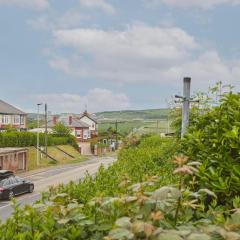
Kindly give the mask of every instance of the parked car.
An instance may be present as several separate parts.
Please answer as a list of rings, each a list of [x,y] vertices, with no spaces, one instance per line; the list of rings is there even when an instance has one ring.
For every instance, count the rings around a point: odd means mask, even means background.
[[[17,195],[19,195],[25,193],[32,193],[34,189],[34,185],[32,182],[16,176],[10,171],[9,170],[7,174],[6,171],[1,170],[0,173],[0,199],[10,199]]]
[[[10,176],[13,176],[14,174],[12,171],[8,170],[0,170],[0,181]]]

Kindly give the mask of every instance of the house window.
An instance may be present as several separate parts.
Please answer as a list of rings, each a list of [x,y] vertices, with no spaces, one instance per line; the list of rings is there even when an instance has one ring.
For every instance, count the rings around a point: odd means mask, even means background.
[[[92,124],[92,128],[96,127],[95,126],[93,122]]]
[[[14,124],[19,124],[20,122],[20,116],[16,115],[14,117]]]
[[[25,123],[25,119],[24,116],[20,116],[20,124],[24,124]]]
[[[8,115],[2,115],[2,123],[5,124],[9,124],[10,123],[10,119]]]
[[[86,139],[90,138],[89,137],[89,131],[88,130],[84,130],[84,134],[83,138]]]
[[[76,130],[76,137],[81,138],[81,130]]]

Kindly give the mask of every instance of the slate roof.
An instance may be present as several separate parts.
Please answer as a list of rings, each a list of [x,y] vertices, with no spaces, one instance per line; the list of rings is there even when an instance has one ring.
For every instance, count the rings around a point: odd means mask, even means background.
[[[0,101],[0,113],[5,114],[18,114],[25,115],[27,114],[22,111],[7,103],[1,100]]]
[[[85,123],[80,120],[76,119],[77,118],[72,117],[72,123],[73,124],[69,125],[69,117],[61,117],[57,119],[57,123],[63,123],[66,127],[73,128],[78,128],[76,127],[83,128],[87,128],[91,127],[89,125]],[[48,127],[50,127],[50,128],[54,126],[53,120],[49,120],[51,121],[48,121]]]
[[[79,120],[80,119],[84,117],[85,115],[87,117],[96,123],[97,123],[97,120],[95,116],[91,114],[90,114],[86,111],[82,113],[83,114],[78,115]]]

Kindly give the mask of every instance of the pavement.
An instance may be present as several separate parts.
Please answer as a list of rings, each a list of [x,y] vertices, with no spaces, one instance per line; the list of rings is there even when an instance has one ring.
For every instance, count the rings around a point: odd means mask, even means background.
[[[72,181],[77,181],[83,178],[87,171],[91,175],[95,174],[100,166],[101,165],[107,167],[113,163],[117,159],[114,157],[92,157],[91,159],[80,163],[74,164],[70,164],[54,168],[48,169],[42,169],[36,172],[30,172],[18,175],[32,181],[35,185],[35,189],[33,193],[23,195],[16,197],[17,202],[19,203],[21,207],[27,204],[32,204],[41,198],[41,192],[47,191],[50,186],[56,186],[60,184],[66,184]],[[5,222],[11,215],[13,211],[12,204],[10,201],[0,201],[0,218],[2,222]]]

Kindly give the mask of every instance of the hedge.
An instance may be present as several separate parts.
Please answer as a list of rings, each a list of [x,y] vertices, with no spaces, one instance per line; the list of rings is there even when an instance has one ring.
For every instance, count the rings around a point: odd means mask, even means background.
[[[27,132],[19,132],[16,131],[12,132],[4,132],[0,133],[0,147],[25,147],[36,146],[37,144],[37,133]],[[71,145],[76,148],[78,147],[74,136],[56,136],[52,134],[48,134],[48,146],[59,145],[67,145],[67,144]],[[40,132],[39,137],[39,142],[40,146],[46,145],[45,144],[45,134]]]

